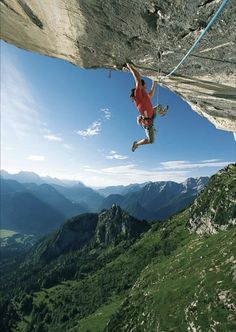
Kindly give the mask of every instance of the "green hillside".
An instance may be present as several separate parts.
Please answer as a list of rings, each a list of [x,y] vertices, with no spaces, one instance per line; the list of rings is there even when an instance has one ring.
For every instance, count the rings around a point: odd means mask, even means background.
[[[0,270],[4,264],[8,262],[10,258],[15,258],[25,252],[29,250],[37,241],[37,240],[36,236],[32,235],[25,234],[21,234],[11,230],[4,229],[0,229],[0,240],[1,246],[0,244],[1,249],[0,262]]]
[[[129,248],[129,250],[82,280],[69,280],[47,289],[43,289],[33,294],[30,315],[20,314],[20,321],[14,331],[99,331],[130,331],[135,327],[134,331],[155,331],[158,325],[162,331],[185,331],[192,326],[199,326],[202,331],[210,331],[211,326],[216,326],[216,331],[234,331],[235,327],[236,269],[235,263],[236,251],[236,231],[234,227],[228,230],[206,238],[200,238],[195,235],[190,235],[184,228],[188,215],[187,210],[177,217],[172,219],[167,226],[156,230],[156,225],[139,240]]]
[[[86,318],[102,307],[106,304],[113,305],[114,296],[119,296],[120,299],[124,300],[145,267],[157,258],[161,260],[168,256],[175,251],[177,247],[186,244],[192,236],[185,228],[185,221],[187,217],[187,211],[171,221],[168,226],[159,230],[159,224],[153,226],[151,230],[144,234],[142,238],[129,247],[129,249],[111,260],[93,273],[89,273],[86,277],[81,280],[68,280],[60,283],[53,287],[34,293],[32,300],[31,314],[28,318],[28,329],[37,331],[39,322],[40,332],[43,328],[47,331],[63,331],[78,326],[80,320]],[[105,255],[110,255],[112,258],[112,252],[117,250],[117,248],[110,248],[110,250],[104,251],[98,259]],[[17,327],[22,326],[22,322],[25,318],[20,311],[18,312],[21,322]],[[114,310],[110,310],[110,314],[114,314]],[[25,327],[20,329],[23,332]],[[125,244],[124,242],[120,247]]]
[[[142,272],[120,308],[112,318],[107,327],[106,331],[151,331],[156,331],[157,327],[161,331],[215,331],[235,331],[236,327],[236,264],[236,233],[235,229],[231,229],[226,232],[222,232],[205,239],[193,238],[186,244],[177,250],[167,258],[160,260],[156,257]]]
[[[68,240],[68,231],[81,229],[85,219],[76,218],[62,226],[58,232],[54,233],[37,245],[19,266],[13,265],[11,273],[3,273],[2,281],[0,310],[4,313],[0,328],[5,331],[53,331],[89,332],[141,331],[203,331],[232,332],[236,330],[236,244],[235,211],[233,203],[236,199],[234,190],[230,192],[225,188],[234,188],[235,182],[236,167],[233,165],[221,171],[218,177],[213,177],[209,185],[198,197],[192,206],[179,214],[164,222],[153,223],[150,229],[143,233],[138,233],[136,237],[121,237],[124,227],[118,227],[120,214],[120,225],[126,225],[125,234],[131,234],[138,223],[131,220],[128,225],[123,222],[129,217],[117,207],[102,212],[97,224],[93,239],[86,243],[83,247],[75,246],[76,238],[73,234],[70,251],[61,251],[59,256],[48,262],[40,260],[39,248],[61,248],[62,238]],[[207,206],[212,207],[220,192],[225,193],[224,218],[224,228],[213,229],[215,234],[209,234],[209,227],[205,228],[206,233],[201,236],[194,232],[190,221],[199,205],[204,206],[203,218],[195,218],[195,225],[203,225]],[[217,212],[212,223],[217,224]],[[98,231],[107,235],[97,237]],[[212,189],[217,185],[217,190]]]

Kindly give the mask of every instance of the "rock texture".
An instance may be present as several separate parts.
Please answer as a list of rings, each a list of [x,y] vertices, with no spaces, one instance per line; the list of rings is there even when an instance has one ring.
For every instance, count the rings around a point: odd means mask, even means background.
[[[219,230],[227,229],[231,225],[236,225],[236,164],[231,164],[210,178],[208,185],[199,195],[190,208],[191,217],[188,224],[191,231],[201,235],[208,234],[215,234]]]
[[[219,6],[220,0],[178,0],[174,1],[150,0],[90,0],[86,1],[78,0],[42,0],[1,0],[1,38],[6,41],[22,48],[50,56],[64,59],[78,66],[86,68],[108,68],[120,71],[128,60],[138,67],[142,75],[155,79],[162,77],[161,84],[179,95],[191,105],[192,109],[208,119],[218,128],[230,131],[236,131],[235,82],[235,40],[236,34],[235,25],[236,17],[234,0],[229,1],[224,11],[193,53],[181,67],[175,75],[168,78],[164,78],[179,62],[189,49],[197,37],[206,26],[212,16]]]

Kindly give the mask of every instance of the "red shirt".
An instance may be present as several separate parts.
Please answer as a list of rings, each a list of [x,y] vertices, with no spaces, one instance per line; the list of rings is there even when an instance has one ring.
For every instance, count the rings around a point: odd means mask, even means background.
[[[137,87],[135,91],[134,101],[137,108],[141,115],[145,116],[144,111],[147,111],[147,116],[145,117],[152,118],[154,114],[153,107],[151,103],[150,98],[148,94],[145,90],[140,87]]]

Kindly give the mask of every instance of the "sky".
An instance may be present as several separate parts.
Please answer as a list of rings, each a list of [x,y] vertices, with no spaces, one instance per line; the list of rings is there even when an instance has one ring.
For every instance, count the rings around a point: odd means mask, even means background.
[[[129,98],[129,94],[134,85],[133,76],[127,72],[109,71],[105,69],[82,69],[62,60],[51,58],[17,48],[1,41],[1,168],[11,173],[22,171],[31,171],[40,175],[80,181],[93,188],[114,185],[125,185],[150,181],[170,181],[182,182],[189,177],[210,176],[236,159],[236,148],[233,133],[216,129],[209,121],[191,110],[190,106],[179,97],[167,89],[160,87],[159,103],[169,105],[170,110],[166,116],[157,118],[155,122],[156,139],[154,144],[139,147],[135,152],[131,151],[132,142],[145,137],[144,130],[136,124],[137,110]],[[152,100],[153,104],[157,104],[157,93]],[[152,82],[145,77],[149,89]]]

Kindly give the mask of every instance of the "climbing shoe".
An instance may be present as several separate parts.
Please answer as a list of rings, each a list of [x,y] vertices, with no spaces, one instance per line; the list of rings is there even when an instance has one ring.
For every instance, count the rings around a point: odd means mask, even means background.
[[[134,141],[132,147],[132,152],[134,152],[137,148],[139,146],[136,146],[137,141]]]

